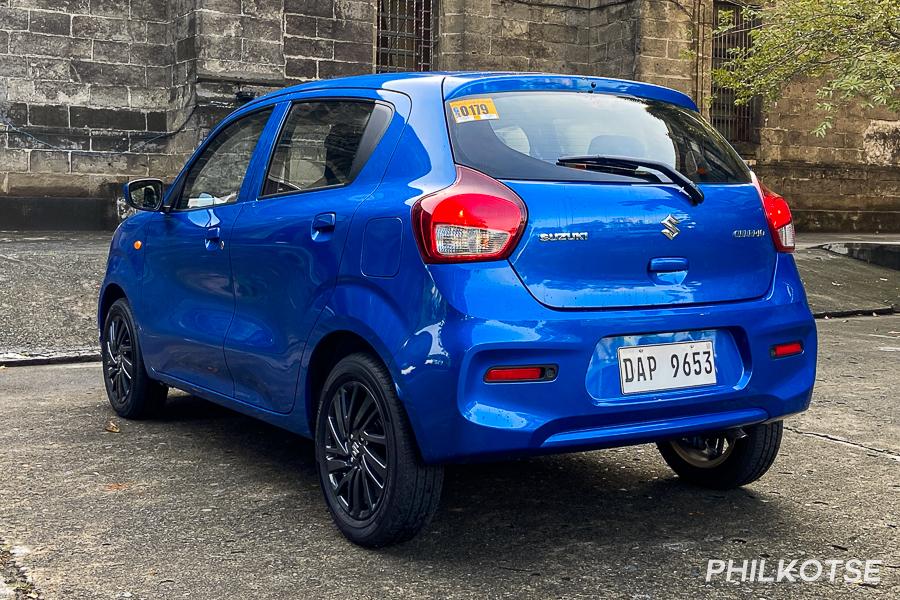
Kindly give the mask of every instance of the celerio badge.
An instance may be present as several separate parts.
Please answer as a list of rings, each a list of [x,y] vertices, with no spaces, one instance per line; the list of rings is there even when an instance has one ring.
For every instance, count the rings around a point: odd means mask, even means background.
[[[766,236],[766,231],[763,229],[739,229],[733,231],[733,238],[758,238]]]
[[[661,223],[665,228],[660,232],[670,240],[672,240],[680,233],[680,229],[676,226],[681,222],[677,218],[670,214],[666,218],[661,221]]]

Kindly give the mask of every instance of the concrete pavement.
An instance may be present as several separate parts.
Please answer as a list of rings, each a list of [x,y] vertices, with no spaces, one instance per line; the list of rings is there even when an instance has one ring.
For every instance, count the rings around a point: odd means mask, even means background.
[[[574,598],[895,598],[900,596],[900,433],[897,405],[900,382],[900,316],[819,320],[821,348],[817,386],[811,411],[789,420],[780,456],[767,476],[742,490],[713,493],[679,483],[650,446],[450,468],[443,500],[434,523],[422,536],[405,545],[373,553],[350,545],[333,529],[317,486],[310,442],[191,397],[173,395],[162,419],[144,422],[116,420],[104,397],[98,364],[0,369],[0,538],[18,550],[17,564],[27,567],[37,589],[46,598]],[[708,559],[761,559],[882,559],[878,585],[835,583],[705,583]],[[105,430],[110,418],[119,426],[119,434]]]
[[[96,312],[98,289],[104,275],[111,232],[0,232],[0,357],[21,355],[32,356],[63,354],[68,356],[96,352],[97,345]]]

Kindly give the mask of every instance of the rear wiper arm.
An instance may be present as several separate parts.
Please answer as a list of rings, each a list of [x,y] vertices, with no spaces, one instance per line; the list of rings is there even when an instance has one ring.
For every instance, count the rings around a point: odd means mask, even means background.
[[[559,157],[556,164],[560,166],[566,166],[583,165],[587,168],[594,167],[606,167],[614,169],[622,169],[637,170],[642,168],[660,172],[681,188],[690,198],[694,206],[704,201],[704,195],[702,191],[694,182],[678,171],[664,163],[650,160],[619,156],[587,155],[585,156],[569,156]]]

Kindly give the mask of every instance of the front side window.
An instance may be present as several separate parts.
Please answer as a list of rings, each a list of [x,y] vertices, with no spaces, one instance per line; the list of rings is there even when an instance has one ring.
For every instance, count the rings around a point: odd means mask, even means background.
[[[731,146],[696,112],[668,103],[627,96],[565,92],[507,92],[447,101],[447,116],[454,155],[457,162],[501,179],[548,180],[629,181],[625,173],[609,173],[579,170],[556,164],[562,157],[626,157],[664,163],[697,183],[746,183],[750,181],[749,170]]]
[[[271,114],[271,109],[267,109],[242,118],[229,125],[217,134],[194,163],[186,178],[184,188],[175,209],[181,210],[210,207],[236,202],[248,167],[258,140]]]
[[[360,151],[364,145],[364,138],[375,110],[382,107],[372,102],[350,101],[297,102],[291,109],[278,140],[267,176],[263,192],[264,196],[345,185],[350,182],[366,158]]]

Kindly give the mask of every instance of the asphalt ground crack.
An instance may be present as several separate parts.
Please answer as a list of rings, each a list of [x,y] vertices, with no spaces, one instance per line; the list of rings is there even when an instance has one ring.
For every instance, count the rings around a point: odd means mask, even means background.
[[[855,442],[836,436],[828,434],[802,430],[797,428],[785,425],[784,429],[800,435],[822,439],[836,443],[850,446],[883,455],[893,460],[900,462],[900,453],[885,449],[866,445]]]
[[[32,600],[44,598],[41,592],[37,590],[27,573],[18,563],[14,554],[15,550],[6,545],[0,538],[0,600]]]

